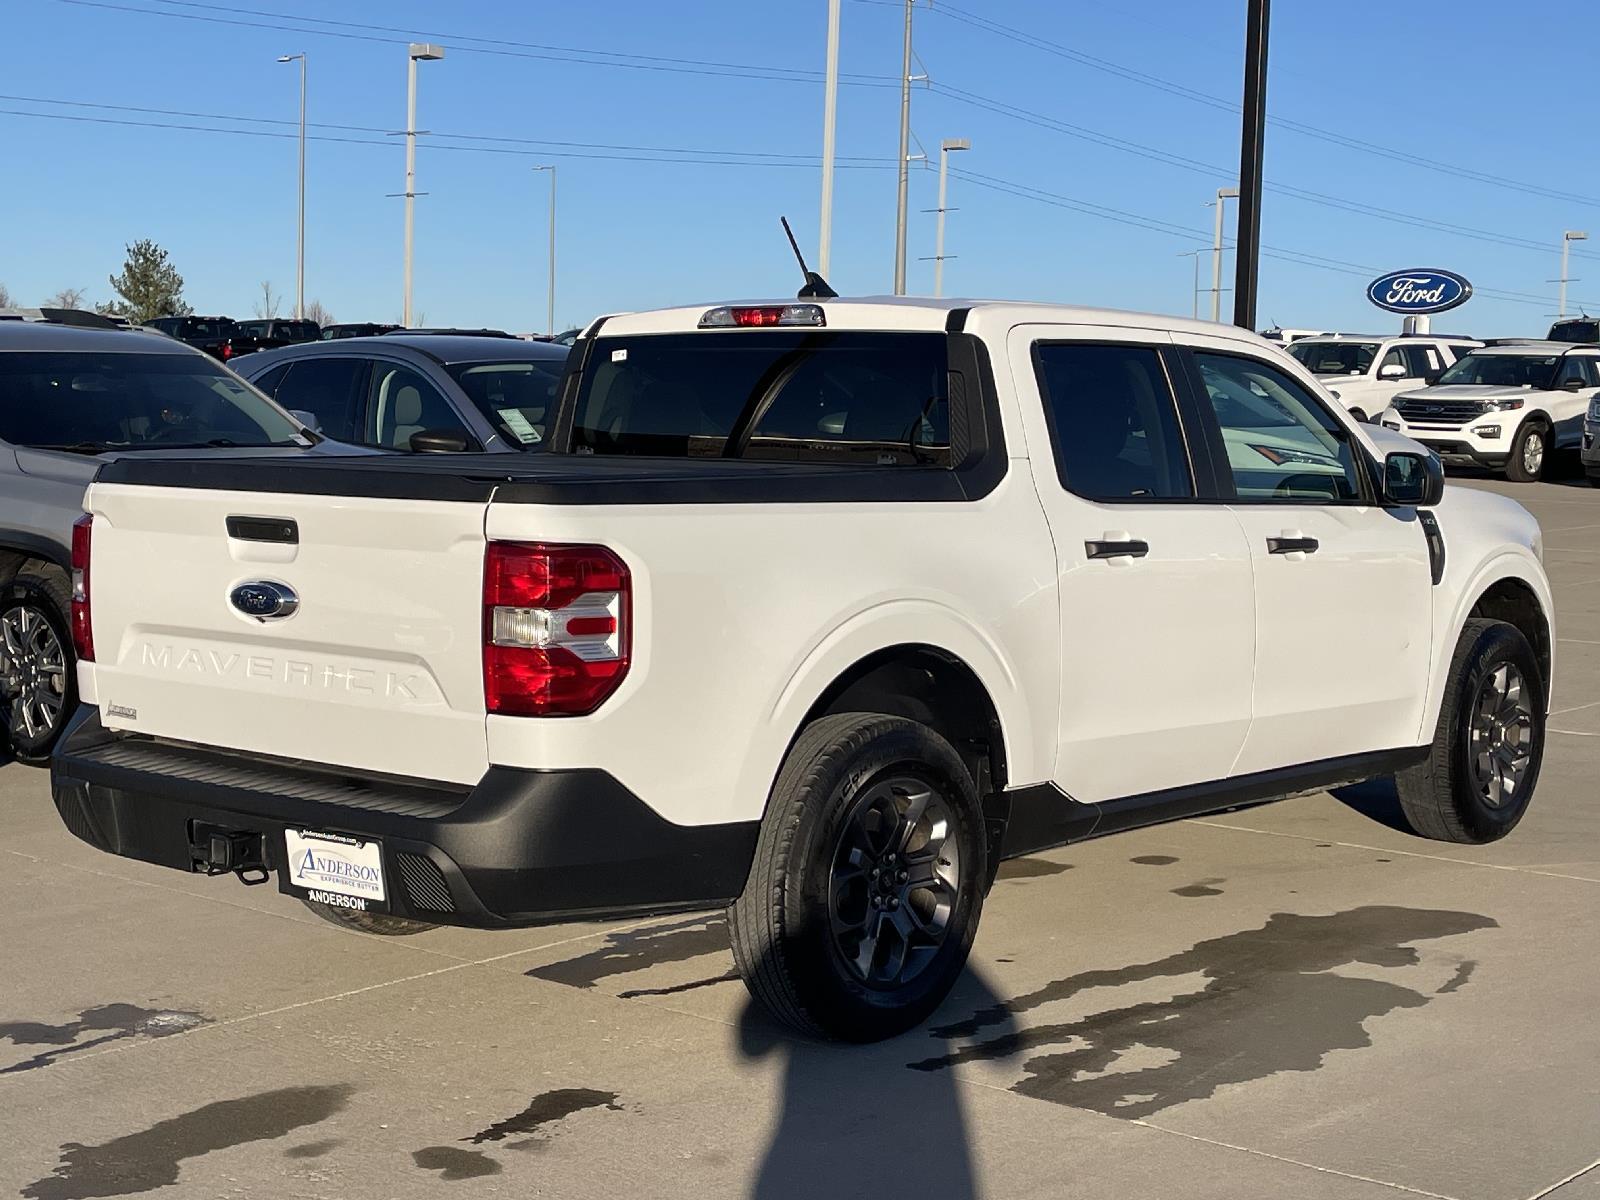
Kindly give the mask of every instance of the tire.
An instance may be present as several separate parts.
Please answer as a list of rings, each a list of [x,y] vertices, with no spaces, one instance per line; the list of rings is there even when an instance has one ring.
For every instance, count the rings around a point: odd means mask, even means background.
[[[401,917],[338,908],[302,899],[302,903],[316,915],[331,923],[350,930],[381,936],[409,936],[437,928],[434,924]]]
[[[1587,481],[1590,486],[1600,488],[1600,472],[1591,472],[1587,474]]]
[[[1427,761],[1396,776],[1398,795],[1406,819],[1418,835],[1439,841],[1481,845],[1504,837],[1520,822],[1531,800],[1541,766],[1545,735],[1545,682],[1532,648],[1520,630],[1505,622],[1476,618],[1467,620],[1452,659],[1439,720]],[[1500,747],[1501,772],[1493,772],[1496,723],[1515,708],[1515,745]],[[1482,711],[1503,680],[1513,685],[1514,700],[1497,705],[1497,714],[1484,732]],[[1507,758],[1517,761],[1514,790],[1507,796],[1505,784],[1513,773],[1504,763]],[[1497,773],[1501,787],[1492,786]]]
[[[964,967],[980,917],[987,870],[987,847],[979,798],[968,770],[950,743],[930,728],[906,719],[878,714],[846,713],[822,717],[802,731],[785,760],[772,791],[746,888],[728,911],[735,962],[751,994],[783,1022],[811,1036],[857,1042],[875,1041],[906,1031],[923,1021],[943,1001]]]
[[[77,703],[76,660],[70,629],[70,592],[65,578],[58,572],[23,569],[0,592],[0,710],[5,722],[0,736],[18,761],[39,765],[47,763],[51,751]]]
[[[1522,425],[1513,441],[1510,456],[1506,465],[1506,477],[1513,482],[1535,482],[1540,478],[1550,457],[1551,449],[1551,435],[1547,426],[1530,420]]]

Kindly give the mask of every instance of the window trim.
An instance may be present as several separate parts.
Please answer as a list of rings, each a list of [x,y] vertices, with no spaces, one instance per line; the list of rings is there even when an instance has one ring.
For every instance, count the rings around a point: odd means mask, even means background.
[[[1174,346],[1183,359],[1186,380],[1199,414],[1202,433],[1207,443],[1213,468],[1213,484],[1224,503],[1251,507],[1268,505],[1302,507],[1381,507],[1375,479],[1376,467],[1369,452],[1353,431],[1348,420],[1340,416],[1315,390],[1276,363],[1243,351],[1180,343]],[[1238,494],[1219,419],[1206,391],[1197,357],[1201,354],[1238,359],[1277,371],[1296,383],[1307,396],[1342,432],[1352,452],[1360,496],[1341,499],[1310,497],[1245,497]]]
[[[360,375],[360,384],[352,383],[358,397],[351,405],[348,415],[351,425],[352,433],[358,435],[364,420],[365,396],[370,384],[371,362],[362,354],[300,354],[288,360],[289,370],[280,381],[271,398],[275,404],[287,411],[312,411],[278,400],[278,393],[286,382],[293,378],[295,367],[307,364],[324,362],[337,359],[357,362]],[[322,437],[341,444],[374,448],[357,436],[342,438],[323,430]]]
[[[1212,475],[1209,448],[1194,436],[1193,415],[1186,409],[1184,391],[1179,382],[1183,367],[1175,361],[1175,347],[1168,341],[1056,337],[1034,338],[1029,348],[1035,383],[1046,424],[1056,479],[1063,491],[1086,503],[1116,506],[1131,505],[1174,505],[1218,503],[1222,497],[1208,494],[1207,479]],[[1060,448],[1061,434],[1045,376],[1040,350],[1056,346],[1153,350],[1166,381],[1178,432],[1179,452],[1188,471],[1191,495],[1176,497],[1091,497],[1078,492],[1069,482]]]

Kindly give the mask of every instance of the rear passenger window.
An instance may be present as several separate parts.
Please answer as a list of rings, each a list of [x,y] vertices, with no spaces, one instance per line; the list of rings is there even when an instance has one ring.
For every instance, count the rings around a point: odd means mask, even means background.
[[[1149,346],[1042,343],[1035,348],[1036,364],[1061,482],[1071,493],[1099,501],[1185,498],[1195,495],[1172,391],[1158,352]]]
[[[282,408],[310,413],[316,417],[323,435],[336,440],[353,443],[360,441],[355,423],[360,384],[365,380],[366,361],[358,358],[329,357],[318,359],[298,360],[292,363],[286,377],[279,384],[274,398]]]
[[[270,397],[274,396],[278,387],[286,375],[291,364],[285,363],[272,368],[256,378],[250,381],[255,388]]]

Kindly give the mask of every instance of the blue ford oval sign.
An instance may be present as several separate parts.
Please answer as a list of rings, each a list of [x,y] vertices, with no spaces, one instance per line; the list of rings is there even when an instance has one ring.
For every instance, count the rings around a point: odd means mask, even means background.
[[[232,590],[229,596],[230,604],[240,613],[261,621],[286,618],[294,614],[299,605],[299,598],[292,588],[285,584],[266,580],[258,580],[241,583]]]
[[[1462,304],[1472,296],[1472,285],[1467,279],[1452,272],[1434,269],[1390,272],[1372,281],[1367,288],[1367,296],[1375,306],[1397,314],[1416,315],[1444,312]]]

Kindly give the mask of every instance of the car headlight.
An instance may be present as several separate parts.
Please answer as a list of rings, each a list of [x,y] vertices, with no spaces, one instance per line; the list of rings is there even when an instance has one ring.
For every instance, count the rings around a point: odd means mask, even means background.
[[[1524,399],[1520,397],[1511,397],[1486,402],[1484,411],[1507,411],[1521,409],[1524,405]]]

